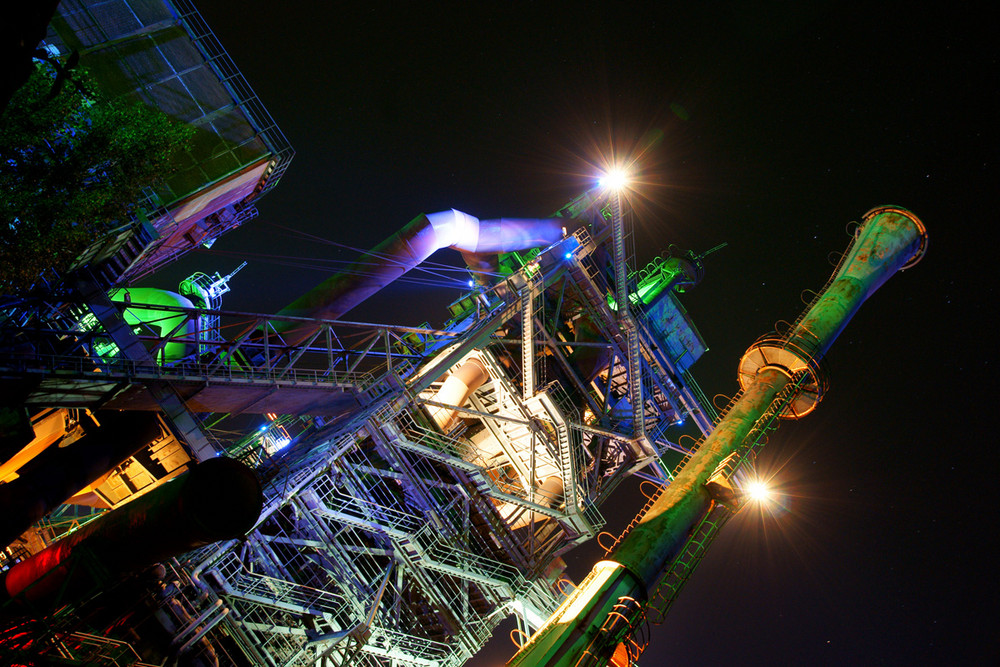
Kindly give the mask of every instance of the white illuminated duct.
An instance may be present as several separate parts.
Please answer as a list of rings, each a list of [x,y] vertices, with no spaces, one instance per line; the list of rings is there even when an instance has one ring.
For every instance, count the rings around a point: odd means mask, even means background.
[[[453,209],[427,215],[421,214],[396,233],[366,253],[345,272],[332,276],[304,294],[280,311],[278,315],[335,320],[430,257],[437,250],[447,247],[471,253],[488,253],[507,252],[549,245],[561,239],[564,221],[553,219],[523,219],[505,218],[485,220]],[[315,330],[316,326],[285,322],[275,322],[275,330],[286,335],[290,343],[302,340]]]
[[[470,356],[452,373],[447,377],[432,399],[436,403],[440,403],[459,408],[464,407],[472,394],[491,378],[484,362],[475,356]],[[551,518],[541,513],[532,511],[517,503],[506,502],[498,505],[496,509],[512,530],[527,526],[533,521],[538,522]],[[562,478],[558,475],[551,475],[530,495],[536,504],[551,508],[556,507],[562,500],[564,486]],[[458,418],[457,408],[443,407],[434,405],[426,407],[431,417],[442,431],[447,432],[454,426]],[[495,439],[490,438],[496,446]],[[501,451],[498,445],[496,451]]]
[[[549,516],[534,511],[526,510],[523,506],[509,502],[500,504],[497,509],[501,516],[507,521],[510,528],[515,530],[527,526],[533,521],[537,522],[549,519]],[[554,509],[562,500],[564,486],[562,478],[556,474],[544,480],[542,485],[535,492],[535,503]]]
[[[483,362],[474,357],[470,357],[453,373],[449,375],[433,398],[435,402],[461,407],[465,405],[472,393],[489,379],[489,374]],[[430,406],[429,410],[432,418],[443,432],[448,432],[458,419],[456,409]]]

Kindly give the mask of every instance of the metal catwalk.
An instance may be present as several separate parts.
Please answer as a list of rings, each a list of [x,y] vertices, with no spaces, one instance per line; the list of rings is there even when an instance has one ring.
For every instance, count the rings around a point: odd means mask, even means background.
[[[105,294],[83,280],[67,295],[4,303],[0,348],[6,391],[37,412],[159,411],[159,453],[169,441],[170,467],[143,448],[90,487],[108,509],[126,505],[197,461],[225,455],[248,464],[263,483],[264,509],[251,532],[168,560],[153,583],[108,573],[75,599],[38,599],[38,610],[62,610],[43,629],[4,635],[0,651],[57,656],[79,663],[112,664],[110,655],[132,652],[151,662],[176,654],[193,664],[461,665],[484,644],[497,624],[512,613],[528,635],[554,612],[569,591],[560,555],[597,534],[604,522],[598,509],[625,476],[637,472],[664,485],[690,452],[676,442],[673,427],[690,420],[707,434],[716,419],[686,370],[705,348],[674,293],[700,279],[699,257],[664,255],[639,272],[627,270],[628,229],[619,202],[591,191],[560,212],[577,230],[543,248],[502,255],[499,281],[476,287],[451,306],[451,320],[441,329],[346,322],[239,312],[165,304]],[[61,531],[35,527],[33,552],[53,541]],[[129,604],[101,602],[137,585]]]

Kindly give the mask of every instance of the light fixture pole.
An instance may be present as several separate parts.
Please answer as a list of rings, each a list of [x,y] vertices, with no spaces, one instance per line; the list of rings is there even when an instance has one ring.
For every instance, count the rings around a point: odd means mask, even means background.
[[[613,261],[615,276],[615,296],[618,306],[617,310],[618,322],[625,336],[628,372],[628,390],[633,419],[633,436],[637,441],[646,438],[644,403],[641,378],[642,367],[637,325],[631,312],[627,281],[628,277],[627,257],[625,247],[625,228],[622,192],[627,183],[625,176],[619,172],[613,172],[601,180],[610,191],[610,203],[612,218]]]

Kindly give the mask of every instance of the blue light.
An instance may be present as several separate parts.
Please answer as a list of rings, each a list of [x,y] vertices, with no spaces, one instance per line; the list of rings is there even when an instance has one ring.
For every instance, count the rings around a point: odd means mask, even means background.
[[[564,258],[568,260],[572,259],[573,254],[572,251],[570,251],[565,253]]]
[[[263,433],[263,432],[267,431],[268,427],[267,425],[264,425],[260,427],[259,431]]]
[[[469,288],[473,288],[475,284],[474,280],[470,279],[468,282],[468,286]]]

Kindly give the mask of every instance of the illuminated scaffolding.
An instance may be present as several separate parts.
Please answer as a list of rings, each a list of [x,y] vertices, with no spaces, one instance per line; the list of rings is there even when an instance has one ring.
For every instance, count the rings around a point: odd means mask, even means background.
[[[291,346],[277,333],[303,318],[127,302],[91,294],[90,317],[80,306],[51,300],[9,303],[0,336],[0,366],[9,378],[25,382],[25,406],[161,410],[170,421],[164,395],[188,430],[172,428],[185,442],[196,429],[201,445],[187,444],[192,459],[222,454],[251,464],[265,483],[265,509],[248,538],[207,547],[171,564],[179,583],[158,599],[159,609],[187,610],[168,623],[188,656],[206,661],[224,649],[235,664],[459,665],[477,651],[502,619],[514,614],[528,634],[554,611],[564,595],[561,554],[596,535],[604,524],[598,508],[625,477],[638,472],[662,484],[688,451],[667,437],[669,428],[690,419],[709,430],[712,420],[685,371],[703,350],[681,342],[700,341],[672,290],[685,274],[676,258],[662,257],[629,278],[636,294],[656,292],[659,300],[614,299],[611,209],[592,191],[564,209],[587,224],[548,248],[505,256],[501,270],[507,277],[489,289],[477,288],[451,304],[452,319],[442,329],[315,320],[310,337]],[[643,384],[642,431],[637,431],[629,399],[632,374]],[[635,322],[635,356],[622,333],[619,301]],[[237,432],[210,414],[260,416]],[[459,396],[445,386],[465,377]]]
[[[820,359],[860,302],[896,269],[912,266],[927,248],[923,224],[903,208],[873,209],[830,283],[789,330],[757,340],[739,363],[742,391],[720,420],[687,371],[706,348],[676,296],[702,279],[702,257],[672,249],[635,272],[627,191],[595,189],[578,197],[546,221],[559,238],[501,255],[496,273],[475,275],[441,327],[349,322],[340,317],[369,294],[358,288],[329,319],[295,316],[300,299],[278,314],[223,310],[228,277],[195,274],[174,293],[148,288],[117,289],[254,216],[252,201],[275,185],[293,155],[282,134],[188,0],[83,0],[63,3],[44,46],[53,56],[77,50],[107,91],[143,101],[198,129],[186,167],[148,193],[149,224],[128,223],[78,257],[77,270],[48,293],[0,300],[0,359],[5,410],[15,404],[32,435],[25,449],[0,463],[0,502],[44,479],[45,467],[62,474],[60,451],[141,425],[143,434],[106,472],[66,491],[73,496],[31,527],[0,516],[10,543],[0,553],[0,660],[143,667],[175,659],[192,665],[460,665],[480,649],[500,622],[513,614],[526,641],[512,664],[634,664],[643,647],[644,624],[661,620],[712,540],[741,502],[741,476],[778,419],[808,415],[826,390]],[[82,535],[135,508],[172,508],[156,501],[215,463],[240,468],[262,489],[263,508],[252,528],[233,539],[197,541],[150,568],[115,566],[105,551],[81,549],[67,580],[39,578],[16,590],[7,586],[40,553]],[[647,505],[574,592],[561,557],[602,530],[601,506],[630,474],[655,484]],[[439,247],[438,227],[490,224],[452,210],[419,217],[363,258],[382,258],[382,250],[404,248],[409,269]],[[705,437],[685,448],[675,435],[686,421]],[[373,282],[391,282],[402,273],[389,257]],[[869,257],[895,259],[869,274]]]
[[[6,402],[25,409],[36,436],[25,453],[0,464],[0,491],[18,476],[25,459],[48,455],[89,436],[99,414],[155,413],[150,441],[79,491],[0,553],[0,575],[78,529],[96,525],[107,510],[118,510],[218,456],[243,461],[263,483],[264,507],[256,526],[242,539],[219,542],[164,562],[145,574],[112,573],[86,554],[76,566],[110,585],[53,603],[0,640],[0,655],[140,667],[178,655],[191,664],[460,665],[478,650],[501,620],[514,614],[525,636],[542,626],[570,590],[561,555],[598,534],[604,523],[599,507],[629,474],[665,485],[690,453],[673,435],[686,421],[707,435],[718,418],[687,371],[706,348],[675,295],[702,279],[701,256],[671,250],[635,272],[627,195],[598,189],[585,193],[555,214],[571,232],[537,249],[501,254],[499,271],[450,305],[450,319],[442,328],[329,320],[224,310],[221,303],[230,276],[195,274],[175,294],[148,288],[107,289],[129,283],[251,218],[254,200],[276,184],[293,155],[283,136],[194,7],[185,0],[164,1],[62,2],[44,45],[54,57],[77,50],[106,93],[138,99],[196,127],[195,144],[183,169],[148,193],[148,224],[127,224],[77,258],[78,271],[49,293],[0,300],[0,362]],[[17,618],[15,600],[0,605]]]

